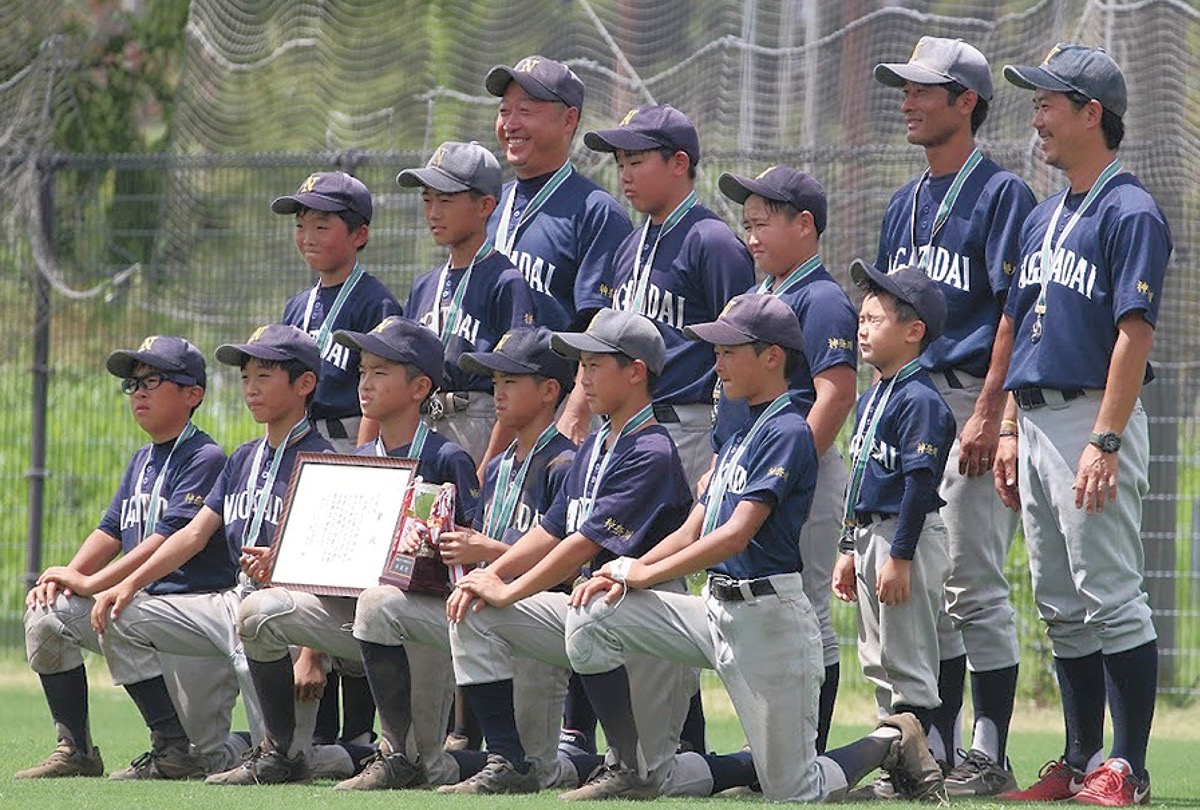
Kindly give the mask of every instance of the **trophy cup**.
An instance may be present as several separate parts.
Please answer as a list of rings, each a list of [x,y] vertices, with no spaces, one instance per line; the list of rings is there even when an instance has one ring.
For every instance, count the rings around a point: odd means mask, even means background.
[[[438,554],[437,543],[440,532],[454,529],[455,485],[450,483],[439,485],[429,484],[418,480],[407,489],[403,514],[393,537],[392,549],[379,580],[381,584],[391,584],[404,591],[445,596],[450,592],[450,573]],[[417,549],[412,552],[402,551],[402,542],[410,536],[417,538]],[[403,547],[412,545],[406,542]]]

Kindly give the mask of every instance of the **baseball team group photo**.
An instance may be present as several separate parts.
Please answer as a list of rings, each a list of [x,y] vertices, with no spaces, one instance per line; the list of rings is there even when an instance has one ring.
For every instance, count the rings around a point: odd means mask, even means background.
[[[900,7],[887,39],[855,39],[854,23],[892,12],[842,8],[849,58],[805,79],[826,82],[847,123],[887,120],[886,131],[851,130],[865,160],[821,159],[838,144],[756,146],[768,113],[742,105],[734,133],[690,91],[710,81],[719,100],[722,72],[666,68],[690,93],[646,92],[622,26],[651,19],[648,8],[579,9],[610,66],[574,52],[576,31],[511,47],[444,93],[473,114],[450,116],[432,91],[424,143],[411,152],[261,157],[263,183],[200,184],[226,159],[181,154],[126,181],[167,190],[156,220],[113,205],[102,224],[133,244],[192,210],[190,230],[144,243],[160,267],[193,267],[177,280],[114,252],[119,271],[82,292],[65,259],[97,226],[91,214],[49,227],[57,212],[123,189],[39,181],[84,164],[12,159],[14,198],[27,180],[33,288],[32,375],[5,402],[35,402],[32,435],[10,449],[28,469],[29,517],[5,523],[26,579],[12,595],[12,659],[0,667],[2,800],[102,807],[153,801],[217,806],[294,799],[462,803],[459,794],[574,801],[1040,803],[1192,806],[1200,789],[1187,763],[1200,754],[1190,721],[1192,619],[1189,384],[1186,263],[1196,248],[1186,210],[1195,188],[1165,179],[1164,134],[1143,124],[1162,103],[1118,23],[1082,3],[1029,2],[1012,19],[1045,11],[1064,24],[1025,43],[997,39],[1005,11],[989,21]],[[215,59],[220,3],[180,3],[182,41]],[[816,5],[781,6],[779,26],[820,23]],[[325,134],[373,127],[367,115],[331,117]],[[56,442],[78,432],[104,450],[64,455]],[[64,375],[49,348],[66,340],[83,346]],[[167,127],[197,131],[195,107],[178,107]],[[744,36],[757,42],[756,10],[738,4]],[[770,111],[815,126],[809,105]],[[258,247],[230,266],[230,246],[245,238]],[[680,19],[696,24],[709,9],[700,2]],[[264,30],[293,24],[261,10]]]

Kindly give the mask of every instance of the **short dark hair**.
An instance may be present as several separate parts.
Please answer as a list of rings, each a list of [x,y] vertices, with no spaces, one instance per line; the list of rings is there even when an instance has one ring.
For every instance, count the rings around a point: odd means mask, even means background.
[[[669,161],[675,154],[684,151],[664,146],[652,151],[657,151],[663,157],[664,161]],[[689,179],[695,180],[697,176],[697,170],[689,155],[688,176]]]
[[[763,197],[764,203],[768,211],[773,214],[780,214],[790,222],[803,211],[788,201],[783,201],[767,197]]]
[[[612,355],[620,368],[626,368],[634,362],[634,358],[620,352],[614,352]],[[654,372],[647,366],[647,392],[653,394],[657,384],[658,378],[658,374]]]
[[[971,114],[970,125],[973,136],[986,120],[989,110],[989,102],[976,92],[977,100]],[[961,95],[969,89],[958,82],[950,82],[945,85],[948,93],[948,104],[953,105]]]
[[[1124,138],[1125,130],[1123,119],[1107,108],[1102,106],[1101,127],[1107,148],[1114,151],[1119,148]],[[1085,95],[1075,91],[1071,91],[1065,94],[1076,111],[1080,110],[1092,100]]]
[[[531,375],[535,382],[539,385],[546,381],[553,381],[558,383],[559,393],[556,403],[556,408],[562,405],[570,392],[570,388],[554,377],[545,376],[540,374]]]
[[[243,361],[239,367],[243,370],[250,359],[257,359],[264,368],[270,369],[281,368],[288,374],[289,383],[293,383],[306,372],[312,373],[319,380],[319,373],[312,370],[302,362],[294,358],[285,360],[267,360],[259,358],[253,358],[248,355],[243,355]],[[309,393],[305,403],[306,409],[310,407],[315,394],[315,386],[314,391]]]
[[[904,323],[924,320],[912,304],[898,298],[891,292],[869,280],[860,286],[866,294],[875,296],[882,301],[888,301],[897,320]],[[932,343],[926,323],[926,330],[919,347],[922,352]]]
[[[796,368],[801,361],[801,354],[796,350],[781,346],[780,347],[785,353],[784,375],[786,379],[790,379]],[[756,356],[760,355],[772,346],[777,344],[769,343],[765,341],[755,341],[750,344]]]
[[[404,368],[408,383],[412,383],[420,377],[426,377],[430,379],[430,389],[422,403],[428,402],[438,388],[437,384],[430,378],[428,374],[413,363],[396,363]]]

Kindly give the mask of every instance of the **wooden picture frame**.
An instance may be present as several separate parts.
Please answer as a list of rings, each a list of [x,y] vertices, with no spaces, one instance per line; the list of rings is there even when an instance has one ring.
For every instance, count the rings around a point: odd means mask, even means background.
[[[272,546],[272,567],[269,585],[322,595],[355,597],[367,588],[377,586],[403,518],[406,492],[416,477],[416,461],[394,457],[301,453],[297,458]]]

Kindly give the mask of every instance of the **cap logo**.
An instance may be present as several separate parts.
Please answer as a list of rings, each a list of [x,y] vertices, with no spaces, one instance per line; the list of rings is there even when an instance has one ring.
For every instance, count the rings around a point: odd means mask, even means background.
[[[430,159],[430,165],[436,167],[441,167],[444,159],[446,150],[444,146],[439,146]]]
[[[378,334],[384,332],[391,323],[394,318],[391,316],[386,318],[370,331],[370,334]]]
[[[254,343],[259,341],[263,333],[268,327],[264,325],[256,329],[251,335],[247,343]]]
[[[757,175],[755,179],[761,179],[776,169],[777,167],[776,165],[772,165],[761,172]]]
[[[1051,59],[1061,51],[1061,45],[1056,44],[1047,55],[1041,64],[1042,68],[1043,67],[1047,66]]]
[[[924,48],[924,40],[923,38],[918,41],[910,57],[909,62],[915,62],[918,60],[920,51]]]
[[[320,178],[320,173],[313,173],[303,183],[297,193],[311,193]]]
[[[147,352],[152,351],[154,342],[157,340],[158,336],[149,336],[140,344],[138,351],[141,352]]]
[[[511,336],[511,333],[505,333],[496,344],[493,349],[493,351],[498,351],[502,350],[505,345],[509,340]]]
[[[516,65],[515,70],[524,73],[531,73],[541,61],[539,58],[533,57],[527,57],[523,59]]]
[[[735,298],[728,301],[718,317],[718,319],[724,318],[735,306],[742,302]]]
[[[626,126],[630,123],[631,119],[635,116],[637,112],[637,108],[629,110],[622,120],[620,121],[619,126]]]

